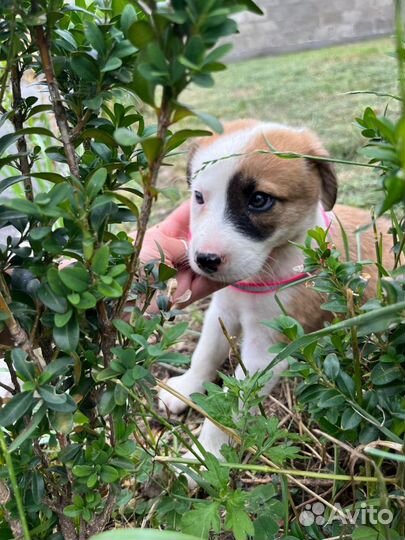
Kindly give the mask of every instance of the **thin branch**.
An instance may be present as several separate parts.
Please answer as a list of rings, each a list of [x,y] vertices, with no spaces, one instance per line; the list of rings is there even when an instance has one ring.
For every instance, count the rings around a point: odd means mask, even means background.
[[[5,296],[10,296],[7,289],[7,294],[3,297],[4,291],[0,291],[0,311],[4,312],[8,317],[5,323],[15,346],[22,348],[35,363],[41,372],[42,370],[41,360],[36,353],[27,333],[25,331],[16,320],[13,315],[5,298]],[[8,366],[13,383],[17,392],[20,390],[19,383],[11,364],[6,358],[5,360]]]
[[[44,72],[55,117],[60,133],[65,152],[66,157],[71,174],[78,179],[80,174],[74,147],[71,140],[71,136],[66,113],[55,75],[52,58],[50,54],[48,40],[43,26],[39,25],[34,29],[37,44],[41,59],[42,67]]]
[[[58,515],[60,525],[62,534],[65,540],[78,540],[78,538],[75,527],[72,521],[63,514],[63,510],[65,506],[64,502],[61,500],[58,501],[58,505],[49,499],[45,499],[44,502],[52,511]]]
[[[110,519],[113,510],[117,499],[117,495],[111,487],[104,507],[102,512],[94,517],[93,521],[88,525],[86,533],[87,533],[87,538],[91,537],[95,534],[103,531],[108,523]]]
[[[17,392],[9,386],[1,382],[0,383],[0,387],[4,389],[7,392],[13,395]]]
[[[85,113],[71,132],[70,139],[73,142],[80,136],[82,131],[91,117],[93,113],[93,111],[89,109],[87,109]]]
[[[148,175],[144,178],[145,190],[144,197],[138,222],[137,234],[135,240],[134,247],[134,251],[129,264],[129,276],[121,298],[117,305],[114,317],[119,318],[127,302],[135,274],[139,264],[139,258],[151,211],[153,201],[155,197],[154,189],[156,185],[159,171],[164,158],[164,152],[163,145],[170,122],[171,111],[168,90],[165,88],[162,98],[162,102],[158,122],[158,129],[157,136],[162,142],[162,149],[156,159],[150,166]]]
[[[21,86],[22,72],[19,68],[18,61],[15,61],[11,68],[11,81],[13,100],[13,106],[14,114],[12,118],[12,122],[16,132],[23,129],[25,117],[22,108],[23,104],[23,100],[21,92]],[[20,136],[17,141],[17,149],[19,156],[19,168],[22,175],[26,176],[23,182],[24,184],[24,189],[26,198],[31,201],[33,200],[33,191],[32,182],[30,176],[31,166],[28,159],[28,150],[25,136]]]

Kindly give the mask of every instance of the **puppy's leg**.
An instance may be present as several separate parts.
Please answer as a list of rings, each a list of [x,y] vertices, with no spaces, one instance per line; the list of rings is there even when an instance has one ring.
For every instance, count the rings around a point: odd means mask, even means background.
[[[229,351],[229,345],[221,329],[219,322],[219,318],[223,319],[228,330],[232,335],[238,331],[238,323],[220,308],[220,304],[215,296],[206,314],[201,336],[195,351],[192,357],[190,369],[183,375],[169,379],[167,384],[188,398],[193,393],[203,391],[203,383],[215,379],[217,370],[227,358]],[[186,408],[185,404],[165,390],[161,390],[159,393],[160,402],[159,407],[164,410],[167,407],[172,413],[179,413]]]
[[[278,339],[263,330],[260,334],[257,331],[250,334],[246,334],[242,344],[242,349],[241,354],[244,365],[249,375],[265,369],[272,361],[275,355],[268,353],[268,348]],[[205,420],[199,437],[199,441],[205,450],[221,458],[220,450],[223,444],[230,444],[229,436],[226,434],[208,420]],[[277,384],[281,373],[287,368],[287,361],[282,361],[272,368],[272,376],[261,391],[262,396],[268,395],[273,387]],[[245,378],[245,374],[241,366],[238,366],[235,372],[235,378],[242,380]],[[258,331],[262,330],[259,326]]]

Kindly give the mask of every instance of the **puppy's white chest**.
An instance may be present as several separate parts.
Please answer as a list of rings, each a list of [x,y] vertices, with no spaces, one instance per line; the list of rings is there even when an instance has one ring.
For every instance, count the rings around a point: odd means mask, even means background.
[[[239,324],[243,334],[246,338],[246,334],[261,334],[267,337],[274,332],[261,323],[274,319],[282,313],[280,303],[285,306],[290,305],[293,299],[293,294],[292,290],[286,290],[274,292],[251,294],[240,291],[232,287],[228,287],[215,293],[213,303],[220,314],[223,314],[225,318],[232,318]],[[278,303],[276,299],[277,294]]]

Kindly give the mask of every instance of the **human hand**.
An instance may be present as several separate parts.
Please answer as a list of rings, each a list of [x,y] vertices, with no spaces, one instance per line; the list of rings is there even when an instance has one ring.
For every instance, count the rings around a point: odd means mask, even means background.
[[[147,230],[140,255],[141,262],[145,264],[153,260],[159,260],[161,255],[157,246],[159,245],[165,256],[165,264],[178,270],[176,277],[177,287],[173,294],[172,305],[176,304],[182,308],[213,293],[225,285],[211,280],[210,280],[193,272],[188,263],[188,255],[187,240],[189,236],[190,202],[186,201],[175,210],[163,221]],[[129,235],[135,237],[136,233]],[[152,306],[152,310],[157,308]]]

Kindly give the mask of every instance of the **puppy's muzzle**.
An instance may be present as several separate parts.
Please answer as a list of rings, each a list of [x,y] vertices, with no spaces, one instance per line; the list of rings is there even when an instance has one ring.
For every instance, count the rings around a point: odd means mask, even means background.
[[[200,269],[206,273],[211,274],[216,273],[222,261],[220,256],[214,253],[205,253],[197,252],[195,256],[195,261],[197,265]]]

